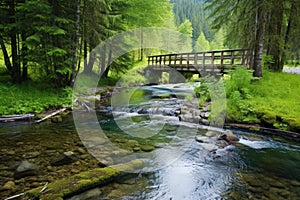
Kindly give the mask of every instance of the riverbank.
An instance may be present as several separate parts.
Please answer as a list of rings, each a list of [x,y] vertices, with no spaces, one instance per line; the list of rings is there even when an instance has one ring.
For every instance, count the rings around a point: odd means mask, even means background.
[[[13,84],[9,82],[0,82],[0,115],[26,114],[30,113],[35,114],[55,109],[62,107],[71,107],[72,103],[72,88],[57,88],[50,84],[41,82],[27,82],[19,85]]]
[[[226,92],[227,105],[226,114],[226,123],[238,123],[277,129],[287,131],[300,132],[300,106],[299,102],[300,96],[299,90],[300,78],[298,74],[293,74],[264,71],[262,79],[253,79],[251,73],[241,69],[233,71],[228,77],[224,77],[224,81]],[[200,92],[202,91],[196,88],[196,92]]]

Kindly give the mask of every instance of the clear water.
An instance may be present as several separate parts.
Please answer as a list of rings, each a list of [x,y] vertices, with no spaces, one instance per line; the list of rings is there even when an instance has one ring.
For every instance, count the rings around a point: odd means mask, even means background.
[[[160,95],[167,90],[157,88],[147,88],[139,94],[140,99],[131,102],[127,107],[118,106],[111,115],[97,114],[97,120],[91,120],[84,124],[86,136],[97,136],[96,140],[102,140],[94,128],[100,125],[107,139],[119,149],[112,151],[108,148],[101,146],[100,157],[95,156],[103,163],[116,163],[126,161],[134,157],[127,156],[127,152],[145,161],[147,169],[139,173],[133,173],[122,179],[113,182],[103,187],[88,191],[86,195],[78,199],[129,199],[138,200],[142,199],[173,200],[240,199],[300,199],[300,148],[299,143],[278,138],[261,135],[257,133],[232,130],[241,140],[238,144],[217,150],[215,154],[210,152],[211,144],[200,143],[195,140],[195,135],[203,135],[208,131],[194,124],[180,122],[177,117],[163,111],[169,108],[180,107],[183,99],[172,98],[164,99],[152,99],[154,91]],[[92,148],[97,149],[97,145],[88,140],[87,146],[83,147],[74,125],[72,115],[65,117],[63,124],[43,123],[39,125],[25,124],[0,124],[0,141],[1,147],[0,168],[0,185],[2,186],[9,180],[15,181],[17,189],[13,192],[0,190],[1,197],[7,197],[19,193],[62,177],[67,177],[82,171],[97,167],[98,161],[89,154],[82,156],[76,164],[49,169],[49,163],[52,158],[61,153],[70,150],[77,153],[78,148]],[[39,157],[27,159],[31,162],[39,164],[44,173],[38,177],[27,177],[23,180],[13,180],[14,167],[19,160],[24,160],[24,153],[39,151]],[[142,108],[149,110],[158,107],[163,110],[156,110],[149,115],[136,113]],[[145,153],[141,149],[143,145],[153,146],[155,150]],[[82,112],[82,117],[88,119],[89,115]],[[179,88],[176,92],[182,92]]]
[[[103,198],[110,198],[113,190],[123,195],[113,198],[120,199],[176,199],[180,200],[185,199],[270,199],[300,199],[300,148],[297,143],[267,136],[262,136],[255,133],[232,130],[240,139],[240,143],[234,146],[229,146],[224,149],[219,149],[216,156],[209,151],[194,139],[194,135],[186,135],[178,141],[177,145],[185,148],[184,153],[171,163],[156,171],[138,175],[135,180],[134,184],[122,183],[114,184],[106,186],[103,190],[107,191],[100,196]],[[140,184],[141,189],[137,185],[137,180],[145,178],[147,180]],[[139,189],[131,191],[129,186]],[[121,190],[125,186],[125,191],[130,191],[129,194]],[[186,127],[184,131],[188,133],[190,128]]]

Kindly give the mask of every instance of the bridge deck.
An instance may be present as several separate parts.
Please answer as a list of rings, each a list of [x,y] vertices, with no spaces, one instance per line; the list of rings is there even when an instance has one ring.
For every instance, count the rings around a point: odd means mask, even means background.
[[[232,50],[221,50],[217,51],[197,52],[186,53],[174,54],[168,54],[160,55],[148,56],[148,67],[152,70],[164,71],[168,71],[172,68],[180,72],[188,72],[195,73],[204,72],[225,73],[229,70],[234,68],[234,66],[247,66],[249,62],[248,61],[248,49],[234,49]]]

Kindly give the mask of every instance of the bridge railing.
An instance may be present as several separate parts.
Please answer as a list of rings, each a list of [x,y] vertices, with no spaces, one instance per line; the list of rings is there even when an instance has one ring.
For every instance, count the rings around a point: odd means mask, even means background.
[[[197,52],[174,54],[168,54],[160,55],[148,56],[148,65],[151,69],[156,70],[166,71],[170,68],[173,68],[179,71],[186,72],[209,71],[225,73],[226,71],[231,69],[234,66],[248,66],[248,49],[233,49],[231,50],[221,50],[215,51]]]

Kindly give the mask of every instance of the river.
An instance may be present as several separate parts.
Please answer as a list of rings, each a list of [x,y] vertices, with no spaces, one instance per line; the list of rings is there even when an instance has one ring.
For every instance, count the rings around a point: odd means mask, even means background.
[[[190,88],[171,90],[154,86],[148,86],[135,91],[136,96],[123,105],[124,102],[114,101],[114,107],[107,107],[105,113],[97,112],[96,119],[91,118],[90,114],[83,112],[65,116],[62,123],[47,122],[37,125],[26,123],[18,123],[0,124],[0,143],[1,147],[0,156],[0,194],[3,198],[14,195],[58,179],[100,166],[126,162],[132,159],[142,159],[146,164],[144,169],[131,173],[127,176],[102,187],[92,189],[71,199],[132,199],[136,200],[145,199],[179,200],[234,199],[300,199],[300,146],[296,142],[249,131],[231,130],[240,140],[237,144],[219,148],[214,147],[215,137],[225,131],[191,123],[179,121],[176,112],[184,103],[184,96],[190,92]],[[16,174],[16,170],[22,161],[27,161],[38,166],[35,172],[29,176],[22,174]],[[72,162],[56,165],[55,161],[66,152],[73,152],[76,156]],[[116,99],[127,99],[121,94]],[[194,137],[201,137],[201,141],[196,141]],[[133,95],[128,89],[125,93]],[[73,117],[77,119],[74,124]],[[100,126],[101,134],[98,133]]]

